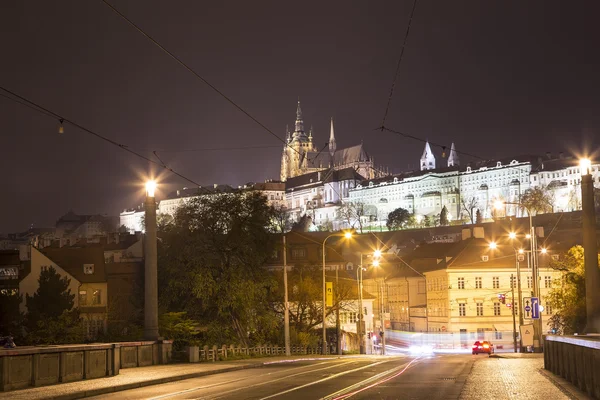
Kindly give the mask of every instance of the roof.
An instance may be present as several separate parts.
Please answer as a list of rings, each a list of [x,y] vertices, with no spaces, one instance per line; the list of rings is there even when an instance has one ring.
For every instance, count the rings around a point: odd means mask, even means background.
[[[355,168],[350,167],[339,170],[336,170],[332,168],[325,169],[321,171],[316,171],[290,178],[285,182],[286,190],[302,186],[311,185],[319,186],[325,183],[338,182],[350,180],[359,181],[365,179],[353,169]]]
[[[363,144],[359,144],[351,147],[336,150],[333,157],[333,166],[346,165],[361,162],[371,161],[372,157],[365,151]],[[307,152],[306,156],[308,160],[308,166],[311,168],[326,168],[330,166],[331,162],[331,157],[330,152],[322,151],[320,152]]]
[[[21,263],[19,255],[20,254],[18,250],[0,250],[0,266],[17,266]]]
[[[106,282],[103,247],[85,247],[75,248],[71,247],[53,248],[48,247],[40,250],[43,254],[82,283]],[[94,272],[91,274],[85,274],[83,268],[83,264],[94,264]]]
[[[202,186],[189,188],[187,187],[182,188],[168,194],[165,198],[165,200],[171,199],[182,198],[204,195],[222,193],[231,193],[238,190],[228,185],[216,184],[212,186]]]

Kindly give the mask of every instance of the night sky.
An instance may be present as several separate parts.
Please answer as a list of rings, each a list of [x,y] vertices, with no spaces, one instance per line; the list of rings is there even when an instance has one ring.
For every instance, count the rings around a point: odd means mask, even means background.
[[[562,151],[569,153],[600,146],[600,73],[598,1],[528,0],[418,1],[386,126],[441,143],[456,142],[457,149],[488,158]],[[418,163],[424,144],[376,129],[382,120],[413,0],[377,1],[251,1],[115,1],[111,3],[283,139],[287,123],[293,128],[297,98],[301,101],[306,129],[312,125],[316,142],[320,148],[328,139],[330,117],[334,117],[338,149],[363,142],[376,161],[398,172]],[[218,183],[235,185],[278,178],[282,144],[176,63],[100,1],[28,1],[3,1],[0,12],[1,39],[0,85],[146,155],[155,149],[169,166],[203,185]],[[113,215],[142,202],[141,180],[152,170],[148,163],[67,124],[64,135],[57,134],[58,121],[0,96],[2,194],[0,198],[0,232],[5,233],[53,225],[56,219],[71,209],[81,214],[106,213]],[[162,174],[164,192],[191,184],[171,174]],[[209,148],[236,148],[231,150],[189,151]]]

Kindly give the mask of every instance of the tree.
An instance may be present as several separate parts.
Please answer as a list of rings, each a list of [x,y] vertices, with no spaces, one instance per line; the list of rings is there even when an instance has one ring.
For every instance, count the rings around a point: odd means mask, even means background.
[[[337,211],[337,218],[345,222],[350,227],[354,229],[358,226],[360,232],[363,232],[363,217],[368,215],[368,209],[363,202],[347,202],[340,205]]]
[[[537,215],[539,213],[548,213],[553,211],[554,201],[551,191],[546,187],[537,187],[526,190],[520,199],[520,204],[521,208],[526,210],[533,215]]]
[[[301,216],[300,219],[292,224],[291,229],[292,231],[301,232],[307,232],[309,231],[312,224],[312,219],[310,216],[305,214],[306,215]]]
[[[274,217],[273,208],[268,205],[266,197],[257,192],[219,194],[195,199],[177,209],[173,222],[159,232],[160,242],[158,263],[159,273],[159,301],[163,310],[172,312],[186,311],[191,319],[197,320],[202,328],[204,340],[215,343],[237,342],[245,345],[270,339],[277,325],[269,306],[268,294],[275,285],[272,275],[263,268],[275,249],[274,237],[268,229]]]
[[[389,230],[397,230],[402,228],[410,221],[411,213],[407,210],[403,208],[397,208],[388,214],[386,225]]]
[[[431,227],[433,223],[432,218],[430,216],[426,215],[423,220],[423,223],[424,227]]]
[[[443,207],[440,214],[439,221],[441,226],[446,226],[449,224],[448,215],[448,211],[445,205]]]
[[[477,198],[473,197],[472,197],[466,201],[463,199],[461,199],[461,204],[464,210],[468,216],[472,224],[476,223],[476,212],[478,212],[478,202]]]
[[[553,308],[554,314],[550,319],[551,323],[564,334],[570,334],[582,332],[585,327],[586,321],[585,286],[584,257],[584,251],[582,246],[574,246],[569,250],[567,255],[561,260],[552,262],[551,267],[555,269],[563,272],[561,279],[556,282],[546,298],[547,303]]]
[[[26,295],[27,312],[25,325],[27,329],[27,342],[35,344],[81,343],[85,338],[85,333],[79,317],[79,310],[73,309],[75,294],[71,293],[69,286],[71,281],[68,277],[59,275],[55,268],[51,267],[42,267],[38,281],[38,289],[32,296]]]
[[[481,213],[479,209],[477,209],[476,212],[476,218],[475,223],[477,224],[481,224],[483,221]]]
[[[19,334],[21,330],[20,329],[23,317],[19,311],[19,306],[23,297],[9,291],[0,291],[0,336],[4,336],[10,334],[14,336]]]
[[[273,217],[272,226],[274,232],[283,233],[287,232],[291,229],[292,223],[291,224],[290,214],[286,207],[280,204],[272,206]]]

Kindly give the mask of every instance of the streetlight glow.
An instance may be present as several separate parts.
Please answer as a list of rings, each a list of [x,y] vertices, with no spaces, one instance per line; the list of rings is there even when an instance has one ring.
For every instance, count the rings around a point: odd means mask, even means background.
[[[545,247],[541,249],[541,253],[544,254],[548,253],[547,252],[547,250]]]
[[[526,236],[526,239],[531,239],[531,234],[526,234],[525,238]]]
[[[344,235],[344,236],[346,239],[350,239],[352,237],[352,233],[350,232],[346,232]]]
[[[516,234],[515,232],[510,232],[509,234],[509,238],[511,239],[515,239],[517,235]]]
[[[524,254],[524,249],[519,249],[518,252],[520,254]]]
[[[489,244],[489,248],[492,249],[496,249],[497,247],[497,246],[496,242],[490,242]]]
[[[494,202],[494,208],[498,210],[501,210],[505,205],[505,203],[503,201],[497,200],[495,201]]]
[[[382,250],[376,249],[373,254],[373,256],[377,258],[381,257],[382,254],[381,251]]]
[[[155,196],[155,192],[157,185],[155,181],[154,180],[150,180],[146,182],[145,186],[148,198],[149,197],[153,197]]]
[[[380,264],[379,260],[373,260],[372,265],[375,267],[379,267],[380,265]]]
[[[586,175],[590,174],[591,167],[591,163],[590,159],[584,158],[579,160],[581,161],[579,162],[580,166],[580,174],[582,175]]]

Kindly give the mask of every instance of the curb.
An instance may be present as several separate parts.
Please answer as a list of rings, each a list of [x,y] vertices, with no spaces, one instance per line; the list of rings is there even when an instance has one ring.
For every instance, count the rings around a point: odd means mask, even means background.
[[[183,380],[206,376],[229,372],[263,367],[265,363],[257,363],[255,364],[251,364],[207,371],[203,371],[168,377],[152,379],[144,381],[124,384],[91,390],[84,390],[67,394],[47,398],[47,399],[58,400],[69,400],[102,395],[103,394],[118,392],[128,390],[154,385]]]
[[[561,390],[566,395],[573,399],[580,400],[592,400],[593,398],[589,396],[574,385],[568,381],[542,368],[538,371],[553,384]]]

